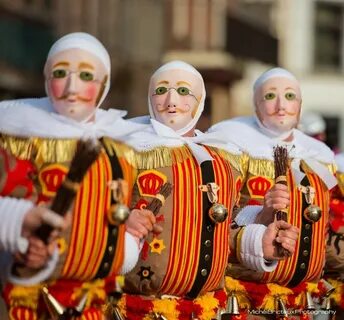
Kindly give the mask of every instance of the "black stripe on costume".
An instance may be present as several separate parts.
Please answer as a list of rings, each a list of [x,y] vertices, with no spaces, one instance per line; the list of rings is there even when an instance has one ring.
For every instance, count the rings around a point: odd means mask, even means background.
[[[292,278],[288,284],[290,287],[294,287],[301,283],[303,279],[304,279],[306,275],[308,270],[311,253],[312,247],[312,243],[313,224],[305,219],[303,212],[310,205],[306,201],[306,197],[304,193],[302,193],[302,224],[300,236],[300,241],[299,252],[295,270],[294,274]],[[311,185],[306,175],[301,182],[301,185],[307,186]],[[306,255],[303,253],[307,251],[309,253]]]
[[[199,259],[199,263],[196,277],[193,285],[190,291],[188,292],[187,297],[192,299],[196,298],[202,289],[208,278],[210,273],[213,257],[213,244],[215,224],[211,220],[208,213],[210,208],[212,205],[208,198],[207,192],[202,192],[203,223],[202,226],[201,243]],[[202,182],[203,185],[215,181],[214,170],[212,165],[212,161],[206,161],[201,164]]]
[[[97,272],[94,278],[102,278],[106,277],[109,273],[111,269],[114,257],[116,252],[118,232],[118,226],[113,225],[108,223],[108,236],[107,240],[106,249],[103,256]],[[115,152],[111,156],[108,152],[103,142],[103,145],[111,164],[112,174],[112,179],[115,180],[119,179],[123,179],[123,172],[118,159],[118,158]],[[111,205],[116,204],[116,202],[111,195]],[[102,143],[102,138],[101,141]]]

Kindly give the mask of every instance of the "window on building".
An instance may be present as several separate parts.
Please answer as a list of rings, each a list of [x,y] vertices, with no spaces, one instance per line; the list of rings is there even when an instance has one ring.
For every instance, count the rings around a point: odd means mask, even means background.
[[[314,53],[315,55],[314,60],[316,69],[334,71],[344,69],[343,49],[344,23],[344,5],[340,3],[326,2],[319,2],[316,3],[315,10],[315,47]]]
[[[27,21],[5,16],[0,16],[0,62],[5,63],[14,67],[28,71],[32,71],[41,72],[49,49],[54,39],[51,28],[27,22]]]
[[[326,138],[325,142],[332,150],[337,151],[338,151],[339,147],[340,133],[340,127],[341,123],[340,122],[340,118],[335,116],[330,117],[328,116],[323,116],[324,119],[326,123]]]

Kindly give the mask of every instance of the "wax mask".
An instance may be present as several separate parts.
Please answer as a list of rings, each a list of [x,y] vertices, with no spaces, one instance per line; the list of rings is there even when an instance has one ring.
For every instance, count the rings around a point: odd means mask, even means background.
[[[150,101],[156,120],[175,130],[183,129],[194,117],[201,99],[202,93],[202,80],[195,75],[185,70],[170,70],[159,73],[151,79],[149,91],[150,97]]]
[[[299,87],[295,82],[287,78],[277,77],[268,80],[261,85],[256,91],[254,98],[257,116],[261,122],[266,128],[276,132],[282,133],[290,130],[296,126],[299,120],[301,104],[301,95]]]
[[[98,102],[102,95],[107,76],[105,67],[101,61],[95,56],[85,50],[77,49],[70,49],[58,53],[50,58],[47,62],[45,70],[45,75],[48,94],[56,112],[60,114],[78,121],[90,120],[94,112]]]

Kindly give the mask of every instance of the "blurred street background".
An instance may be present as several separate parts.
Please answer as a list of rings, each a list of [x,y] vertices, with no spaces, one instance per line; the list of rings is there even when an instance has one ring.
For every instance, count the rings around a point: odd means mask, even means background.
[[[303,94],[303,110],[317,112],[326,122],[326,143],[337,150],[344,148],[344,0],[51,0],[0,0],[0,100],[15,98],[45,96],[42,71],[48,50],[55,40],[66,33],[77,31],[89,32],[99,38],[109,51],[112,61],[112,90],[102,107],[127,109],[130,117],[147,114],[147,88],[150,75],[160,64],[173,59],[181,59],[194,65],[204,76],[207,91],[206,110],[199,125],[199,129],[205,129],[213,123],[223,119],[252,113],[252,84],[259,74],[268,68],[278,65],[288,69],[295,74],[300,81]]]

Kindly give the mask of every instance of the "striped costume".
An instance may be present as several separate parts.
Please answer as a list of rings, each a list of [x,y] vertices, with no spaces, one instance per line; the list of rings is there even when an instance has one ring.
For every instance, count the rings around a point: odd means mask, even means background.
[[[124,261],[124,247],[125,229],[124,225],[116,226],[110,219],[110,207],[114,203],[113,192],[109,183],[114,180],[123,179],[128,183],[128,192],[124,201],[128,204],[136,172],[130,163],[133,158],[134,151],[118,140],[99,136],[99,141],[102,146],[101,152],[84,177],[71,208],[72,214],[72,224],[63,232],[58,240],[57,261],[49,275],[35,283],[21,284],[18,278],[33,279],[33,272],[22,266],[14,265],[15,276],[11,275],[3,293],[9,309],[10,320],[37,319],[51,319],[42,298],[41,291],[45,286],[56,300],[66,308],[72,308],[79,304],[81,298],[87,295],[86,305],[81,316],[73,319],[104,319],[102,309],[108,294],[116,289],[116,277],[121,269]],[[0,134],[0,187],[1,194],[0,203],[14,197],[33,201],[36,204],[50,204],[67,173],[79,138],[30,137]],[[99,109],[96,114],[108,118],[116,112],[108,113]],[[116,115],[112,120],[124,121]],[[32,108],[31,112],[42,113]],[[111,131],[115,123],[111,122]],[[31,107],[25,104],[26,109]],[[56,120],[51,120],[57,125]]]
[[[344,154],[342,153],[335,156],[337,167],[337,171],[336,176],[338,181],[338,185],[332,193],[330,204],[330,211],[329,234],[327,245],[325,275],[326,279],[331,283],[335,290],[331,297],[332,300],[337,307],[336,316],[338,319],[344,317]]]
[[[321,285],[317,283],[322,276],[325,261],[325,253],[327,229],[329,217],[329,206],[330,194],[328,188],[319,174],[315,172],[311,166],[316,159],[328,175],[332,176],[334,171],[333,154],[325,145],[304,135],[299,130],[294,130],[294,139],[287,147],[289,151],[289,168],[286,176],[290,192],[290,205],[288,209],[288,222],[299,228],[300,232],[295,253],[291,256],[279,262],[275,270],[271,272],[253,272],[245,268],[241,263],[242,242],[241,235],[248,224],[254,222],[257,213],[261,210],[265,194],[274,184],[275,175],[274,171],[273,148],[277,141],[268,137],[261,133],[253,118],[241,118],[221,123],[213,130],[219,130],[219,126],[223,126],[229,132],[245,132],[245,138],[232,133],[231,138],[247,152],[249,157],[246,178],[241,193],[240,206],[248,206],[235,217],[236,225],[243,226],[236,236],[235,254],[231,255],[226,283],[229,290],[238,297],[243,318],[247,316],[247,309],[254,310],[261,310],[261,313],[248,315],[251,318],[256,319],[264,318],[264,314],[275,313],[277,299],[281,299],[288,309],[304,310],[306,303],[306,292],[312,293],[313,298],[319,299],[323,293]],[[305,218],[304,211],[309,205],[304,190],[309,186],[315,189],[314,205],[320,206],[322,215],[319,221],[312,223]],[[302,176],[298,182],[294,173],[295,167]]]
[[[126,293],[120,301],[119,306],[124,316],[130,319],[147,319],[155,313],[163,315],[168,319],[189,319],[193,316],[200,319],[209,319],[215,316],[218,308],[224,308],[226,300],[226,295],[223,289],[223,278],[229,253],[229,232],[230,216],[222,223],[213,224],[208,215],[208,211],[211,205],[206,192],[202,192],[200,186],[210,182],[215,182],[220,188],[218,192],[218,203],[223,204],[231,213],[243,178],[240,172],[240,156],[212,147],[203,146],[204,150],[212,157],[214,161],[204,161],[200,166],[186,144],[178,147],[157,147],[141,153],[140,167],[134,189],[132,203],[138,208],[144,208],[155,196],[161,185],[166,182],[172,183],[173,189],[157,216],[157,221],[163,228],[163,233],[150,235],[144,241],[139,262],[133,271],[126,276],[124,289]]]

